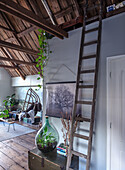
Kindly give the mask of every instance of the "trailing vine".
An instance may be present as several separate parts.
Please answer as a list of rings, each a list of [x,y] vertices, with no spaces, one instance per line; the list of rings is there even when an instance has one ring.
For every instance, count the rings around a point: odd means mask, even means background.
[[[37,79],[38,80],[40,80],[42,76],[43,79],[44,73],[43,68],[44,70],[44,68],[47,64],[49,58],[49,54],[53,52],[49,50],[48,37],[47,39],[48,35],[44,30],[38,29],[39,33],[38,38],[39,46],[41,46],[37,49],[39,50],[38,57],[36,60],[37,64],[36,63],[36,67],[41,69],[42,70],[38,72],[39,76]],[[38,87],[41,88],[41,86],[39,83]]]

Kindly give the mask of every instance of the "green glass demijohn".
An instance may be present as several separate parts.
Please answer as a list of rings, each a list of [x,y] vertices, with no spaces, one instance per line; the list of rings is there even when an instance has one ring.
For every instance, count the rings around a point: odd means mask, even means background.
[[[42,127],[38,132],[36,136],[35,141],[37,148],[41,151],[45,153],[52,151],[55,149],[59,141],[59,135],[57,131],[53,125],[50,125],[49,121],[49,117],[47,115],[46,118],[45,123]]]

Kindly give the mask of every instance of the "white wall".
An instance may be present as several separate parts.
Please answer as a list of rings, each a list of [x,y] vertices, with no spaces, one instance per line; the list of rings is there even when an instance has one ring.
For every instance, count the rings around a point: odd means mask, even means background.
[[[5,69],[1,68],[0,69],[0,106],[3,105],[3,100],[7,99],[6,98],[6,96],[12,95],[14,92],[14,90],[11,85],[11,78]]]
[[[41,102],[42,104],[43,102],[43,86],[39,89],[37,86],[38,84],[43,85],[43,80],[42,81],[42,77],[40,80],[37,80],[38,75],[29,75],[31,76],[26,76],[26,79],[24,80],[20,77],[13,77],[12,80],[12,85],[14,89],[14,91],[16,95],[16,99],[18,99],[25,100],[26,94],[28,90],[30,87],[39,95]],[[37,89],[38,89],[40,90],[37,91],[34,89]]]
[[[37,86],[38,84],[42,85],[43,84],[42,79],[42,78],[39,80],[36,79],[40,76],[36,75],[29,75],[28,77],[27,75],[24,81],[21,77],[13,77],[12,80],[12,86],[15,87],[20,87],[33,86]]]
[[[113,17],[103,20],[102,31],[101,54],[100,65],[98,93],[98,104],[96,113],[95,126],[95,131],[93,141],[93,150],[92,155],[91,170],[106,170],[106,106],[106,59],[107,57],[116,55],[125,54],[125,13],[123,13]],[[81,29],[82,28],[69,32],[69,38],[67,39],[62,40],[55,38],[54,38],[48,42],[50,42],[50,48],[53,52],[50,58],[47,66],[45,70],[46,75],[45,76],[45,82],[49,83],[52,82],[75,81],[76,79],[76,73],[79,53],[80,39],[81,33]],[[60,137],[60,143],[62,140],[62,135],[60,131],[62,126],[61,125],[60,120],[56,118],[51,118],[51,120],[55,126],[59,131]],[[84,146],[83,142],[79,141],[77,141],[78,150],[83,150]],[[88,41],[94,37],[94,35],[90,33],[90,36],[87,36],[86,39]],[[84,162],[80,160],[80,170],[83,170],[83,166]],[[89,52],[94,50],[94,48],[90,47],[84,52]]]

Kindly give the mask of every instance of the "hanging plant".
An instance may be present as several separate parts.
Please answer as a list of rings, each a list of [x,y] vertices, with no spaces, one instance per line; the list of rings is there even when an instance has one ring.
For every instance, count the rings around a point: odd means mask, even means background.
[[[44,68],[47,64],[49,58],[49,54],[53,52],[49,50],[48,37],[47,39],[48,35],[44,30],[38,29],[39,33],[38,38],[40,48],[39,46],[38,51],[39,49],[38,58],[36,59],[37,65],[36,63],[36,67],[41,69],[42,70],[38,72],[39,76],[37,79],[37,80],[41,80],[39,79],[43,78],[44,74],[43,70]],[[41,88],[41,86],[39,83],[38,87]]]

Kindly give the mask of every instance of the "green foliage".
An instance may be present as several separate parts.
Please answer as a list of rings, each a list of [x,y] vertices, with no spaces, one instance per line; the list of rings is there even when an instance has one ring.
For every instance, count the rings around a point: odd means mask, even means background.
[[[54,136],[52,136],[52,133],[47,134],[48,130],[47,126],[46,126],[41,134],[40,133],[37,140],[37,144],[41,145],[42,149],[44,146],[48,146],[50,143],[54,143],[56,140]]]
[[[9,116],[8,112],[9,113],[10,110],[11,112],[11,107],[16,104],[15,95],[15,94],[10,95],[12,96],[7,96],[6,99],[7,100],[3,100],[4,106],[4,110],[0,111],[3,113],[0,113],[0,119],[2,117],[3,119],[3,117],[7,118]]]
[[[36,59],[37,65],[36,63],[36,67],[41,69],[42,70],[37,73],[40,75],[41,75],[41,77],[39,77],[38,76],[37,80],[41,80],[40,79],[42,76],[43,79],[43,70],[44,68],[47,64],[49,58],[49,54],[53,52],[49,50],[49,47],[47,39],[48,39],[48,35],[44,30],[38,29],[39,32],[38,39],[39,44],[40,48],[38,48],[39,52],[38,54],[38,58]],[[38,85],[39,88],[42,88],[40,87],[42,86]],[[37,90],[36,88],[35,90]]]

